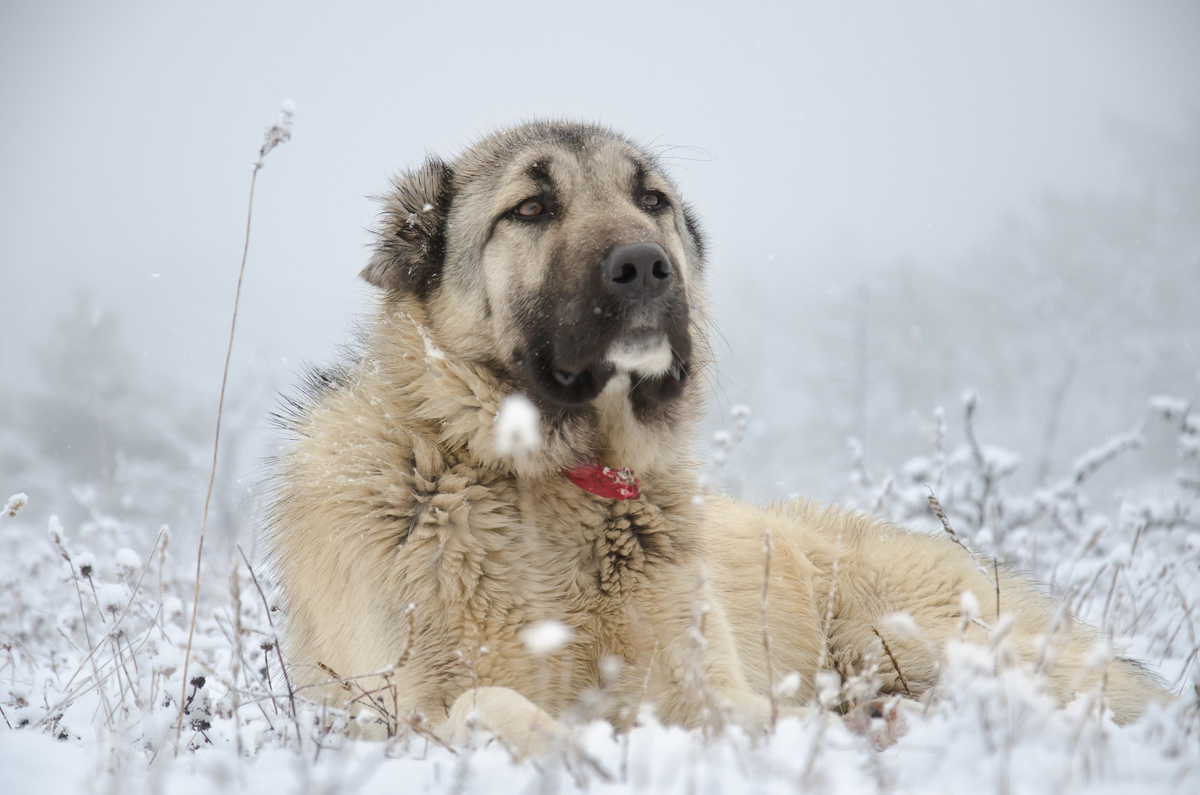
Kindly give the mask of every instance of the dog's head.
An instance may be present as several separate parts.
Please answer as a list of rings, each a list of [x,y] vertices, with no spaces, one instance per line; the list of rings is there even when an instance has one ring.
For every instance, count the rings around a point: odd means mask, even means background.
[[[457,356],[490,363],[542,405],[566,411],[592,403],[617,376],[628,375],[629,397],[638,414],[652,415],[678,398],[694,371],[703,248],[696,221],[652,152],[603,127],[561,123],[533,123],[492,135],[449,162],[434,158],[396,178],[387,196],[375,251],[362,276],[388,293],[388,300],[420,300],[438,337]]]

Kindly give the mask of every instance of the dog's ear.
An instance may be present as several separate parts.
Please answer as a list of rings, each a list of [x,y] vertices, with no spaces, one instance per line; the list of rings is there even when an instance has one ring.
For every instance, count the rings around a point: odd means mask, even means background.
[[[440,277],[445,251],[445,224],[451,196],[450,187],[452,172],[449,166],[437,158],[431,157],[421,166],[393,178],[393,190],[381,197],[383,204],[374,251],[368,264],[360,274],[366,281],[383,289],[415,294],[424,300],[433,291]]]

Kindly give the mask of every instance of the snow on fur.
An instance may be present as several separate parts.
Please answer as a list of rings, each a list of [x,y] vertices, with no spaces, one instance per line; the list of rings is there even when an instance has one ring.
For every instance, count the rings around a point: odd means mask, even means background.
[[[540,416],[538,409],[527,397],[521,394],[514,394],[505,398],[501,403],[494,423],[495,443],[496,452],[502,456],[512,458],[525,456],[537,451],[541,443]]]

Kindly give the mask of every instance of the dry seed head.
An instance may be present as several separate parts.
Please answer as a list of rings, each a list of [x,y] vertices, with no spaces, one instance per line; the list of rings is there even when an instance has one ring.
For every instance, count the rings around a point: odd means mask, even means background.
[[[124,608],[128,604],[130,595],[129,590],[124,584],[116,583],[100,583],[96,590],[96,598],[101,609],[107,612],[115,614]]]
[[[130,548],[123,548],[116,551],[115,558],[116,570],[119,577],[124,578],[131,578],[142,567],[142,563],[138,554]]]
[[[14,517],[24,508],[28,501],[28,496],[24,493],[19,493],[10,497],[3,510],[3,515],[10,517]]]
[[[295,110],[294,103],[289,99],[283,103],[275,120],[265,132],[263,142],[259,153],[259,157],[255,164],[256,169],[262,167],[264,157],[272,150],[279,145],[290,140],[292,133],[291,129]]]
[[[60,520],[57,515],[53,515],[49,518],[48,527],[48,535],[51,542],[65,558],[67,556],[65,545],[65,534]]]
[[[953,529],[939,501],[931,488],[928,501],[933,511],[947,533],[957,540],[958,538],[957,534]]]

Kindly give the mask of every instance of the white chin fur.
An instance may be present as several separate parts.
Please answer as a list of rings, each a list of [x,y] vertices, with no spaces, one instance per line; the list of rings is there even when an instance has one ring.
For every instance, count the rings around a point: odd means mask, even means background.
[[[670,345],[665,337],[661,336],[643,343],[618,342],[609,351],[607,359],[618,371],[631,372],[652,376],[666,373],[672,365],[672,357]]]

